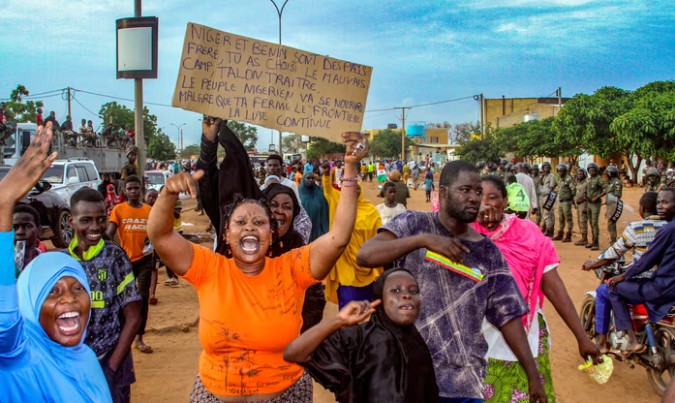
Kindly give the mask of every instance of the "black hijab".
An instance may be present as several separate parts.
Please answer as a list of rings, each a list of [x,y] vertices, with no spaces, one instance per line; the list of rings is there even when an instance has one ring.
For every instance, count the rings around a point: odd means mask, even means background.
[[[395,272],[404,272],[415,278],[411,272],[403,268],[393,268],[382,273],[373,284],[374,299],[381,299],[383,302],[375,308],[376,312],[372,314],[370,320],[386,329],[396,338],[401,350],[407,371],[406,372],[405,402],[414,402],[419,400],[420,396],[427,396],[426,400],[439,395],[435,380],[435,375],[431,358],[427,345],[414,324],[402,326],[395,323],[387,316],[384,310],[384,304],[383,298],[386,279]]]

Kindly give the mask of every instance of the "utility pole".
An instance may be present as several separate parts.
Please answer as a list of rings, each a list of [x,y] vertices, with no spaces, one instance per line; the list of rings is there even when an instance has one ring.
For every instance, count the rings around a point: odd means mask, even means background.
[[[412,109],[409,107],[399,107],[395,109],[401,109],[401,122],[402,126],[401,133],[401,160],[405,162],[406,161],[405,156],[405,142],[406,134],[405,117],[405,113],[406,109]]]
[[[562,102],[561,97],[562,99],[562,92],[561,87],[558,87],[558,89],[556,91],[558,99],[558,112],[559,114],[562,107]]]
[[[71,96],[71,87],[67,87],[67,96],[68,112],[68,116],[70,116],[71,120],[72,121],[71,102],[72,97]]]
[[[138,149],[137,163],[138,165],[137,173],[139,178],[143,181],[143,187],[145,184],[144,176],[146,163],[146,155],[144,135],[143,124],[143,78],[134,78],[135,98],[135,144]],[[138,18],[142,17],[142,0],[134,0],[134,17]]]
[[[279,41],[279,48],[282,44],[282,15],[285,7],[289,0],[285,0],[282,5],[281,8],[276,4],[275,0],[270,0],[274,6],[277,12],[278,16],[278,23],[279,31],[278,35]],[[282,137],[282,131],[280,130],[278,131],[279,147],[279,155],[281,155],[283,160]]]
[[[485,102],[484,95],[482,92],[480,95],[479,93],[480,111],[481,131],[481,138],[485,139]]]

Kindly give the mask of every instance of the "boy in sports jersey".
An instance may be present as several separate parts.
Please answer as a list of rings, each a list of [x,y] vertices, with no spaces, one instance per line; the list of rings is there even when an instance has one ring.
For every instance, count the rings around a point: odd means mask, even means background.
[[[79,261],[84,269],[91,289],[91,311],[85,343],[91,347],[98,357],[115,403],[130,402],[130,385],[135,382],[135,376],[130,348],[140,325],[140,297],[137,291],[131,264],[125,252],[120,248],[102,237],[106,228],[107,218],[104,199],[99,191],[89,188],[82,188],[73,194],[70,201],[72,215],[69,221],[74,231],[74,236],[67,249],[63,251]]]
[[[110,240],[114,238],[116,232],[119,237],[122,249],[127,253],[132,265],[134,276],[137,282],[138,291],[141,297],[141,322],[136,341],[136,346],[142,353],[153,353],[152,347],[143,342],[148,313],[150,287],[153,269],[152,248],[147,235],[147,221],[151,207],[142,202],[141,181],[137,176],[131,175],[126,178],[124,182],[126,201],[115,206],[111,213],[106,233]]]

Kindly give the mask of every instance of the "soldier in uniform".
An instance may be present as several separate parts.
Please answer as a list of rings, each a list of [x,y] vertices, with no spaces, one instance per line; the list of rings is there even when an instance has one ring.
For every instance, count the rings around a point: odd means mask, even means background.
[[[576,192],[574,199],[574,204],[577,211],[578,222],[582,239],[574,243],[579,246],[586,246],[588,243],[588,205],[586,195],[587,187],[588,183],[586,169],[580,168],[577,173]]]
[[[559,177],[558,183],[559,187],[558,200],[559,227],[557,235],[552,240],[562,240],[562,242],[571,242],[573,227],[572,205],[575,192],[575,188],[574,181],[568,173],[568,168],[566,164],[558,164],[557,169]]]
[[[542,215],[542,207],[539,201],[541,194],[541,177],[538,164],[534,164],[531,169],[531,176],[534,184],[536,195],[536,201],[537,207],[536,212],[533,212],[533,214],[536,214],[535,221],[537,226],[541,227]]]
[[[539,204],[543,211],[542,212],[543,216],[542,231],[549,237],[553,237],[555,222],[555,211],[553,206],[550,210],[547,210],[543,207],[551,191],[555,191],[557,184],[557,179],[551,172],[551,166],[550,162],[542,162],[541,187],[541,195],[539,198]]]
[[[606,214],[608,222],[607,228],[610,236],[610,246],[616,242],[617,236],[616,222],[611,221],[610,219],[615,209],[614,208],[622,196],[622,189],[623,185],[619,177],[619,168],[615,165],[609,165],[605,171],[608,177],[608,181],[606,187],[607,200],[606,207]]]
[[[497,170],[497,174],[506,184],[506,177],[508,173],[506,166],[509,164],[507,159],[502,158],[501,160],[500,158],[499,164]]]
[[[643,181],[643,188],[645,193],[650,192],[657,192],[660,185],[660,174],[657,168],[651,167],[647,167],[644,172],[645,178]]]
[[[599,250],[599,216],[602,202],[602,198],[606,193],[605,184],[599,174],[599,166],[595,163],[589,163],[587,166],[587,171],[590,177],[586,180],[587,182],[586,197],[588,205],[588,215],[591,227],[592,239],[591,243],[587,244],[586,247],[592,250]]]

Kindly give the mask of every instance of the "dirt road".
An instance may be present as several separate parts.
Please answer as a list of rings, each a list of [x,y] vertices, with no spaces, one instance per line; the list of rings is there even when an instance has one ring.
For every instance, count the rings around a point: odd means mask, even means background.
[[[195,324],[198,317],[198,304],[195,291],[183,279],[178,287],[173,288],[161,285],[167,276],[162,268],[157,289],[158,304],[150,308],[148,332],[144,340],[151,345],[155,352],[147,355],[134,350],[137,380],[132,389],[132,399],[142,402],[183,402],[187,401],[197,369],[198,360],[201,349]],[[659,398],[650,387],[645,370],[640,367],[631,370],[625,363],[615,362],[615,372],[606,385],[597,385],[575,367],[581,362],[573,336],[548,303],[545,309],[552,332],[552,347],[551,356],[554,384],[560,402],[567,403],[597,401],[643,403],[658,402]],[[598,284],[594,274],[580,271],[583,261],[596,257],[597,253],[569,243],[555,242],[562,261],[559,271],[576,306],[580,306],[586,291],[594,289]],[[642,193],[641,188],[625,188],[624,199],[627,207],[619,223],[620,232],[627,223],[637,219],[638,200]],[[187,223],[186,232],[205,232],[208,227],[208,219],[204,216],[197,216],[192,209],[194,202],[190,200],[184,202],[183,220]],[[409,208],[425,211],[431,209],[425,200],[423,191],[415,191],[408,204]],[[315,384],[315,402],[320,403],[335,402],[333,395]],[[364,195],[377,204],[383,200],[376,198],[376,182],[364,184]],[[608,238],[601,223],[601,247],[608,247]],[[336,313],[336,306],[328,303],[326,313]],[[579,238],[575,230],[574,240]]]

